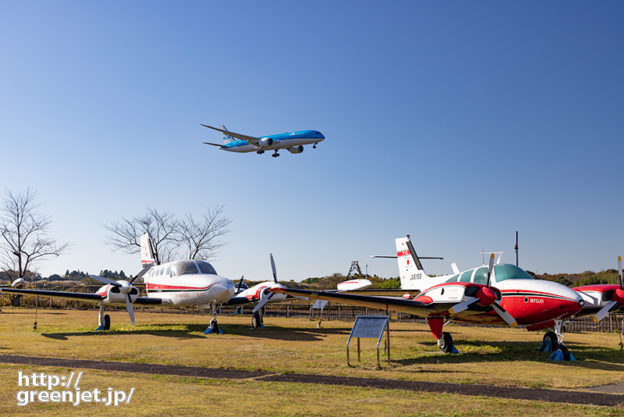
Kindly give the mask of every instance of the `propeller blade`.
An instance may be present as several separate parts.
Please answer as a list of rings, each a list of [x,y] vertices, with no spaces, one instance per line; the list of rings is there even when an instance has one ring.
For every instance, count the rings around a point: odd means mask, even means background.
[[[479,298],[470,297],[470,299],[466,300],[455,305],[449,309],[449,314],[454,315],[461,312],[466,310],[467,309],[473,304],[479,301]]]
[[[92,275],[90,275],[88,276],[103,283],[109,284],[120,287],[121,285],[116,281],[100,276]]]
[[[618,305],[618,301],[611,301],[600,310],[599,310],[593,318],[593,321],[597,323],[606,317],[613,308]]]
[[[493,308],[496,312],[506,323],[512,327],[516,327],[519,325],[518,324],[514,317],[509,313],[497,302],[495,302],[492,306]]]
[[[244,275],[242,275],[240,280],[237,286],[236,293],[238,294],[240,291],[240,289],[243,283],[244,277]]]
[[[252,313],[255,313],[261,309],[270,299],[274,294],[272,291],[271,293],[270,293],[262,298],[262,300],[258,303],[256,305],[252,311]]]
[[[485,286],[489,287],[490,286],[490,282],[491,274],[493,269],[494,261],[494,253],[492,253],[490,257],[488,269],[487,281],[487,285]]]
[[[622,257],[620,256],[618,256],[618,269],[619,273],[620,289],[624,289],[623,282],[623,276],[622,261]]]
[[[274,281],[276,283],[278,283],[277,277],[276,268],[274,260],[272,253],[270,255],[270,259],[272,270]]]
[[[131,321],[134,326],[135,324],[135,320],[134,315],[133,304],[129,294],[127,294],[126,301],[126,305],[129,316]]]

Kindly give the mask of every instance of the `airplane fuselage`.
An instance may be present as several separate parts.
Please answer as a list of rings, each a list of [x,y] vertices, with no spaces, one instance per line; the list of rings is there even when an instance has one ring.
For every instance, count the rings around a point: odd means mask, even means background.
[[[300,146],[322,142],[325,138],[320,132],[313,130],[302,130],[304,131],[289,132],[278,134],[262,136],[261,139],[271,139],[273,144],[265,146],[257,146],[243,140],[237,139],[223,145],[220,149],[232,152],[252,152],[282,149],[294,149],[295,153],[299,153],[296,148]]]

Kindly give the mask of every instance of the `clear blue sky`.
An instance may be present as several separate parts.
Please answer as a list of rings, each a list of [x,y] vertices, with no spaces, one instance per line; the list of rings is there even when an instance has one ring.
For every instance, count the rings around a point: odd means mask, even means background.
[[[270,276],[269,251],[274,253],[281,279],[293,279],[347,272],[352,259],[381,276],[397,276],[395,261],[368,259],[369,255],[395,253],[393,238],[410,233],[419,254],[445,256],[446,260],[427,263],[430,273],[449,272],[451,260],[466,268],[481,263],[481,248],[506,251],[504,259],[512,263],[514,230],[520,230],[521,266],[537,272],[577,272],[615,267],[617,254],[624,254],[624,167],[624,3],[619,1],[437,2],[302,2],[16,1],[0,1],[0,135],[2,159],[1,187],[22,192],[27,186],[38,191],[43,211],[53,217],[52,235],[74,246],[64,256],[37,265],[42,275],[76,269],[97,273],[102,268],[139,271],[138,257],[110,250],[103,225],[120,218],[143,214],[147,207],[197,215],[206,207],[222,204],[233,221],[227,244],[213,263],[221,275],[261,280]],[[220,141],[219,135],[198,124],[224,124],[234,131],[256,135],[315,128],[326,134],[326,142],[299,155],[229,154],[201,144],[202,140]]]

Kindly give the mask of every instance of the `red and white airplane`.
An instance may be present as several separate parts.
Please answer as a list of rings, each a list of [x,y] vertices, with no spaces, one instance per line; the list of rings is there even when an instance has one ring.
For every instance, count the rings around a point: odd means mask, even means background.
[[[593,315],[594,322],[598,322],[606,317],[610,313],[624,308],[624,287],[622,267],[622,259],[620,255],[618,258],[618,266],[619,284],[598,284],[576,287],[572,288],[579,293],[585,302],[583,310],[576,316],[582,316]],[[624,318],[622,324],[624,328]]]
[[[160,265],[155,264],[151,243],[147,234],[141,236],[141,258],[144,268],[139,274],[128,280],[115,281],[104,277],[90,276],[105,284],[94,293],[81,293],[15,288],[24,280],[18,279],[9,287],[0,287],[0,292],[12,294],[24,294],[65,298],[99,303],[98,330],[110,330],[110,316],[104,313],[105,304],[125,304],[132,324],[135,325],[133,305],[194,306],[212,311],[212,319],[205,333],[221,332],[218,326],[216,315],[217,307],[228,302],[235,294],[234,283],[229,279],[219,275],[210,263],[199,260],[186,260],[170,262]],[[139,296],[139,290],[132,283],[142,277],[145,284],[146,296]]]
[[[509,264],[494,264],[494,254],[491,255],[489,264],[459,272],[454,266],[454,274],[430,277],[425,272],[408,236],[396,239],[397,258],[400,274],[402,290],[420,291],[414,299],[408,293],[403,297],[380,296],[294,289],[275,289],[287,294],[327,300],[341,303],[402,312],[426,318],[432,333],[444,353],[456,352],[451,334],[443,331],[443,326],[452,320],[471,323],[492,324],[502,324],[534,330],[553,328],[543,339],[549,340],[554,350],[561,344],[564,356],[569,355],[563,343],[561,327],[563,321],[572,317],[582,310],[586,302],[582,294],[562,284],[533,278],[519,267]]]
[[[263,316],[264,306],[268,303],[282,302],[289,296],[284,293],[280,293],[275,290],[287,288],[278,282],[274,259],[272,254],[270,254],[270,260],[273,276],[273,281],[268,281],[260,283],[250,287],[243,283],[243,276],[237,285],[235,295],[226,303],[229,305],[237,305],[254,304],[254,308],[252,311],[252,328],[263,327]]]

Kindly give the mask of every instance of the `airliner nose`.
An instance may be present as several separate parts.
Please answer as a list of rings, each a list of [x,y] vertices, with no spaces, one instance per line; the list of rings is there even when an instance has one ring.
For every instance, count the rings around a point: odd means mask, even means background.
[[[316,132],[318,137],[319,140],[320,138],[320,142],[321,141],[325,139],[325,136],[320,132]]]

